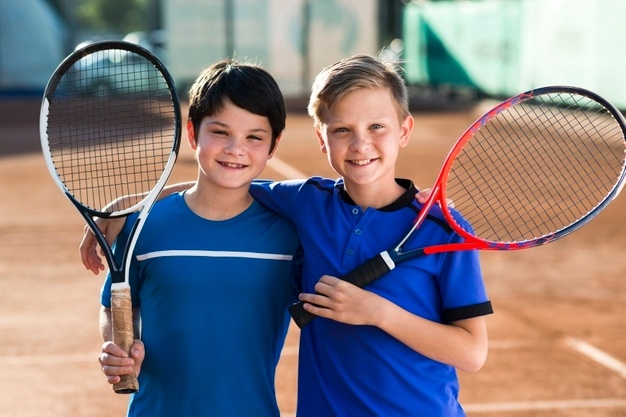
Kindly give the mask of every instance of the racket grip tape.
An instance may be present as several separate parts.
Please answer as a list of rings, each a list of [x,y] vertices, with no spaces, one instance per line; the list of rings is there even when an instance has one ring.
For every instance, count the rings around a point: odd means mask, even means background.
[[[120,289],[111,289],[111,306],[112,328],[113,343],[115,344],[130,354],[130,350],[134,340],[134,333],[132,305],[130,291],[130,287],[127,286]],[[139,386],[136,374],[132,373],[133,374],[121,375],[121,381],[113,385],[113,390],[119,394],[130,394],[138,391]]]
[[[362,288],[379,278],[394,268],[395,264],[389,257],[388,252],[383,252],[344,275],[341,279]],[[302,329],[318,316],[308,311],[303,308],[304,302],[300,301],[291,305],[288,310],[295,323]]]

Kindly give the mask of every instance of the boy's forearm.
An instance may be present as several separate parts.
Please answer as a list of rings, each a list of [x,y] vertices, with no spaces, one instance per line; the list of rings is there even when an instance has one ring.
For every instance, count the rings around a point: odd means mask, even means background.
[[[135,194],[122,196],[111,202],[101,210],[107,212],[121,211],[129,208],[137,204],[149,194],[147,193],[140,194]],[[184,191],[194,186],[197,182],[193,181],[194,182],[186,182],[169,185],[163,188],[157,199],[160,200],[172,194]]]
[[[388,312],[377,326],[383,330],[416,351],[434,360],[448,364],[464,371],[473,372],[481,368],[486,359],[488,347],[488,340],[485,317],[479,317],[460,321],[450,325],[433,322],[415,315],[388,301]]]
[[[192,181],[188,182],[183,182],[165,186],[159,195],[159,200],[168,196],[172,194],[181,192],[187,190],[195,185],[196,185],[196,181]]]
[[[112,340],[112,331],[111,316],[111,312],[110,308],[101,307],[99,318],[99,322],[100,332],[102,338],[104,342]]]

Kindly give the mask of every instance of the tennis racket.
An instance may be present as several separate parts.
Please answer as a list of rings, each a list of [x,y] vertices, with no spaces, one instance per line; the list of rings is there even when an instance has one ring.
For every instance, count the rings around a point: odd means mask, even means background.
[[[45,89],[40,116],[40,136],[42,149],[47,166],[56,184],[78,210],[93,232],[106,257],[112,279],[111,302],[113,342],[129,352],[134,339],[132,306],[128,274],[132,253],[143,225],[159,193],[164,186],[174,166],[180,142],[181,117],[179,103],[172,79],[165,67],[153,54],[138,45],[119,41],[105,41],[91,44],[74,52],[64,60],[54,72]],[[116,257],[95,222],[95,218],[122,217],[140,211],[122,255]],[[106,206],[115,199],[130,194],[146,194],[145,198],[135,205],[120,211]],[[129,375],[113,386],[116,393],[131,393],[138,390],[136,375]]]
[[[551,86],[525,92],[502,102],[474,122],[458,140],[448,155],[427,200],[423,205],[411,228],[402,240],[341,278],[362,288],[394,268],[397,264],[423,255],[462,250],[516,250],[536,247],[559,239],[578,229],[597,215],[620,193],[625,181],[625,123],[621,113],[608,102],[592,92],[575,87]],[[452,229],[464,239],[461,243],[435,245],[411,250],[404,249],[407,242],[424,221],[435,202],[440,205],[443,216]],[[290,306],[290,314],[301,329],[317,316],[303,309],[303,301]],[[446,204],[448,199],[454,201],[455,211]],[[463,222],[458,213],[467,221]]]

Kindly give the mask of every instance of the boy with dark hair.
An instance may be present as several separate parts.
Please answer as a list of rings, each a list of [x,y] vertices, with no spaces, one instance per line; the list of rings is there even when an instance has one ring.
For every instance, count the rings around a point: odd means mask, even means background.
[[[301,252],[294,225],[256,202],[248,192],[251,180],[259,175],[274,153],[285,125],[285,107],[282,95],[274,79],[260,67],[225,60],[217,63],[201,74],[191,89],[187,134],[198,163],[198,176],[193,188],[160,200],[151,211],[135,249],[130,279],[134,310],[141,318],[141,340],[134,341],[132,359],[111,342],[110,311],[110,276],[102,288],[101,329],[104,341],[101,363],[110,383],[118,382],[120,374],[138,372],[140,390],[130,397],[128,416],[279,416],[274,381],[276,367],[288,328],[287,306],[296,300],[300,282]],[[117,239],[119,244],[127,239],[126,225]]]

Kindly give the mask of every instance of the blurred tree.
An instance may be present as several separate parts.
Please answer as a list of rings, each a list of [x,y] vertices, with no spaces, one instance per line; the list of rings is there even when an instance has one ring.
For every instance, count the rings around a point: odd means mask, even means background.
[[[87,27],[97,31],[123,33],[145,29],[146,25],[145,17],[149,6],[150,0],[127,0],[123,1],[99,0],[78,0],[77,16],[80,26]]]
[[[117,33],[124,34],[129,32],[156,29],[160,25],[159,6],[159,0],[126,0],[122,1],[104,0],[46,0],[53,8],[57,10],[73,32],[88,32]]]

